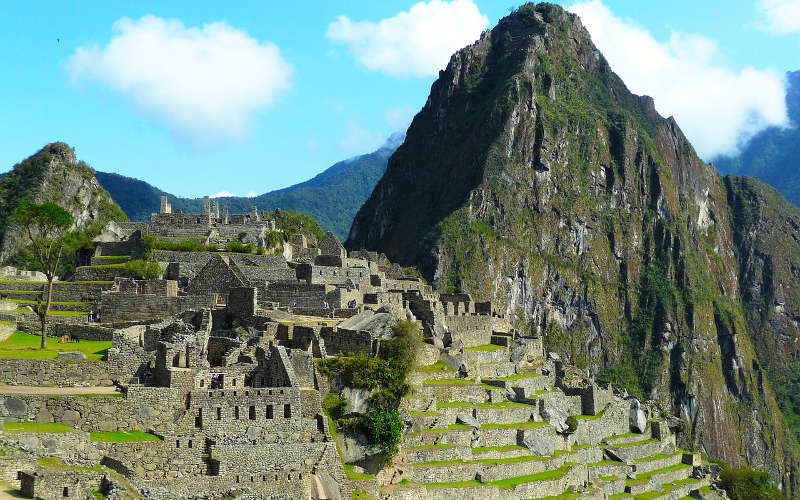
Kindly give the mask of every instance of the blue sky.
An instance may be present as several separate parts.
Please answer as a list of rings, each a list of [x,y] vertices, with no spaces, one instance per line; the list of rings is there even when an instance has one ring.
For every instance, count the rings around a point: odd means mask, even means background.
[[[438,67],[445,67],[449,52],[474,40],[483,28],[491,27],[517,3],[479,0],[271,2],[7,2],[0,11],[0,117],[0,169],[6,169],[51,141],[62,140],[76,148],[76,154],[97,169],[137,177],[178,195],[197,196],[225,191],[240,195],[265,192],[306,180],[339,160],[371,150],[408,121],[424,103]],[[577,10],[601,50],[634,92],[654,95],[661,114],[673,114],[704,157],[733,149],[740,139],[767,125],[786,125],[781,74],[800,69],[800,0],[679,1],[655,2],[610,0],[588,3],[560,2]]]

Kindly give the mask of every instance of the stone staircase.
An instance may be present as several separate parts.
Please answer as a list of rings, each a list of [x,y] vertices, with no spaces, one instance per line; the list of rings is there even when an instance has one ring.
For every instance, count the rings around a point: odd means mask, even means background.
[[[477,498],[504,499],[556,497],[561,498],[608,498],[677,499],[701,489],[708,490],[709,480],[700,475],[699,456],[677,449],[675,437],[665,423],[655,419],[647,423],[645,432],[631,432],[629,401],[600,390],[582,390],[568,387],[555,375],[563,372],[559,362],[550,360],[527,372],[519,372],[519,365],[510,361],[510,339],[497,337],[496,344],[463,349],[463,358],[468,368],[466,377],[443,360],[454,364],[448,354],[432,365],[417,368],[409,375],[410,393],[400,406],[408,428],[393,466],[397,472],[381,489],[381,498]],[[595,408],[594,414],[583,414],[586,408]],[[564,417],[569,418],[565,429]]]

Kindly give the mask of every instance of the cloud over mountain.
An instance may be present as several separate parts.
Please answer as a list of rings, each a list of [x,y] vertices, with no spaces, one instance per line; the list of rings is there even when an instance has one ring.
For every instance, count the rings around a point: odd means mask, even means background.
[[[326,35],[330,40],[348,46],[357,62],[370,70],[382,72],[394,77],[425,77],[434,75],[447,64],[451,55],[460,48],[475,41],[489,24],[488,17],[480,12],[473,0],[431,0],[417,3],[408,10],[377,22],[367,21],[354,21],[345,16],[339,16],[328,27]]]
[[[114,23],[112,39],[104,46],[95,45],[79,47],[69,58],[66,67],[74,80],[99,83],[129,98],[139,111],[166,123],[176,136],[198,147],[212,147],[244,136],[250,127],[256,113],[266,108],[291,86],[292,66],[281,56],[279,48],[271,42],[258,40],[224,22],[216,22],[197,27],[187,27],[179,20],[147,15],[138,20],[123,18]]]
[[[577,3],[568,9],[578,14],[590,33],[594,42],[608,60],[612,68],[634,93],[651,95],[660,114],[673,116],[702,156],[709,158],[717,154],[734,151],[739,143],[768,126],[788,123],[783,76],[775,71],[758,69],[750,67],[738,68],[727,62],[714,41],[699,35],[673,32],[667,42],[660,42],[648,31],[614,15],[600,0]]]

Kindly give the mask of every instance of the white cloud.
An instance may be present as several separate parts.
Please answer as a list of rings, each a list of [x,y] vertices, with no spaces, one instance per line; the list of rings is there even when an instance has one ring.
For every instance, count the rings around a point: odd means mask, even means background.
[[[354,21],[345,16],[339,16],[328,27],[326,35],[331,41],[348,45],[358,63],[373,71],[380,71],[395,77],[425,77],[433,75],[445,67],[451,55],[459,49],[475,41],[489,24],[488,17],[480,12],[473,0],[431,0],[417,3],[407,11],[403,11],[390,18],[383,19],[378,22],[364,21]]]
[[[228,191],[223,191],[216,193],[212,194],[209,196],[210,198],[231,197],[235,197],[236,195]]]
[[[245,196],[248,198],[252,198],[257,196],[257,193],[253,191],[249,191]]]
[[[767,126],[788,124],[783,75],[771,70],[759,70],[751,67],[737,68],[726,62],[714,41],[698,35],[673,32],[668,42],[659,42],[646,30],[616,16],[599,0],[575,4],[569,10],[578,14],[589,31],[596,46],[603,52],[612,68],[624,81],[633,93],[651,95],[659,112],[664,115],[673,115],[701,156],[709,158],[717,154],[735,151],[739,141],[746,139]]]
[[[139,110],[166,123],[178,137],[200,147],[210,147],[244,136],[254,119],[254,114],[272,104],[280,93],[290,88],[291,65],[282,58],[278,47],[270,42],[261,42],[224,22],[215,22],[199,27],[185,27],[181,21],[148,15],[138,20],[123,18],[113,24],[114,35],[105,47],[95,45],[79,47],[65,64],[73,79],[98,82],[130,98]]]
[[[347,125],[347,131],[340,141],[339,146],[343,153],[350,155],[355,154],[364,154],[372,151],[378,148],[384,142],[385,138],[384,134],[364,128],[354,121],[350,121]]]
[[[800,0],[759,0],[757,4],[757,8],[762,17],[759,27],[772,33],[779,34],[786,34],[800,32]]]

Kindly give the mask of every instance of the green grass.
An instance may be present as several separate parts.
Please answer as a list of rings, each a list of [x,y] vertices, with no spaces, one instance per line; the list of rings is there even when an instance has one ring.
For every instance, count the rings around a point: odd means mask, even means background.
[[[4,431],[8,433],[22,432],[25,433],[64,433],[73,432],[74,429],[70,426],[61,423],[35,422],[4,422]]]
[[[627,447],[640,445],[647,444],[652,442],[656,442],[657,440],[652,438],[648,438],[640,441],[629,442],[627,443],[613,444],[612,446],[619,448],[620,447]]]
[[[656,460],[670,457],[681,454],[681,452],[677,452],[673,453],[661,453],[650,456],[634,459],[634,462],[644,462]]]
[[[442,360],[439,360],[434,363],[430,365],[418,366],[414,369],[421,372],[431,373],[440,372],[451,372],[454,370]]]
[[[471,379],[427,379],[423,381],[423,385],[466,385],[475,384],[475,381]]]
[[[345,472],[348,479],[370,479],[374,478],[374,475],[367,473],[360,473],[354,472],[354,466],[351,464],[345,464],[344,467]]]
[[[613,475],[609,475],[607,476],[603,476],[599,477],[600,480],[605,481],[613,481],[619,478],[616,477],[618,476]]]
[[[667,483],[661,484],[662,491],[651,491],[645,492],[635,497],[638,500],[651,500],[667,493],[674,489],[684,485],[698,482],[698,480],[694,478],[689,477],[683,479]]]
[[[130,431],[90,432],[90,440],[94,442],[129,442],[152,441],[161,441],[162,439],[155,435],[146,432],[135,430]]]
[[[111,341],[98,341],[84,340],[80,342],[58,343],[59,339],[55,337],[47,337],[45,350],[39,348],[41,340],[40,335],[34,335],[20,331],[16,331],[11,336],[0,343],[0,358],[45,359],[55,359],[59,352],[79,351],[84,353],[88,359],[97,361],[103,359],[111,345]]]
[[[472,448],[472,453],[482,453],[495,451],[500,452],[516,450],[528,450],[525,446],[517,445],[508,445],[504,446],[498,446],[480,447]]]
[[[52,310],[48,312],[48,316],[86,316],[88,312],[84,311],[62,311]],[[13,312],[21,314],[30,315],[36,315],[36,313],[23,307],[21,307],[14,310]]]
[[[608,442],[617,439],[621,438],[625,438],[637,435],[641,435],[636,433],[630,432],[625,433],[611,436],[605,438],[604,441]]]
[[[604,459],[594,463],[587,464],[587,467],[603,466],[608,465],[624,465],[624,462],[617,461],[606,459]]]
[[[493,423],[483,424],[481,427],[484,429],[527,429],[536,428],[548,425],[548,422],[544,421],[537,422],[535,421],[528,421],[526,422],[502,423]]]
[[[504,377],[488,379],[485,380],[500,381],[516,381],[530,378],[534,378],[543,376],[542,374],[536,373],[519,373]]]
[[[15,324],[15,322],[11,321],[0,320],[0,324]]]
[[[103,259],[114,259],[127,258],[131,258],[131,256],[129,255],[105,255],[101,256],[98,256],[94,258]]]
[[[70,466],[65,464],[60,458],[54,457],[43,457],[36,460],[40,466],[47,468],[80,470],[81,471],[103,471],[104,469],[102,466],[98,465],[90,467]]]
[[[626,480],[626,484],[630,485],[633,484],[637,484],[648,481],[652,476],[660,473],[678,470],[687,468],[691,468],[691,466],[686,464],[681,463],[647,472],[636,475],[634,479],[630,479]]]
[[[422,462],[418,462],[412,464],[416,467],[433,467],[460,464],[464,463],[464,461],[457,459],[451,459],[449,460],[441,460]]]
[[[475,403],[460,401],[453,401],[449,402],[436,403],[438,408],[459,407],[468,407],[491,408],[501,409],[505,408],[524,407],[531,408],[531,405],[524,403],[513,402],[509,401],[491,402]]]
[[[440,413],[433,411],[409,411],[410,416],[411,415],[428,416],[438,416],[441,414]]]
[[[562,478],[573,464],[567,463],[556,469],[550,470],[539,473],[493,481],[489,484],[495,485],[501,488],[506,488],[508,489],[516,487],[517,485],[531,482],[549,480]]]
[[[422,429],[421,433],[427,433],[444,432],[456,430],[465,430],[472,429],[472,427],[468,425],[460,424],[451,424],[446,428],[440,428]]]
[[[540,461],[551,460],[561,455],[567,454],[573,452],[562,450],[556,450],[552,457],[543,457],[528,455],[524,456],[496,458],[480,459],[474,460],[474,462],[491,465],[495,465],[507,463],[511,463],[535,461]]]
[[[484,345],[471,347],[468,347],[463,350],[467,351],[493,351],[499,349],[505,349],[505,346],[496,345],[492,344],[488,344]]]
[[[51,304],[62,305],[81,305],[81,306],[94,304],[92,302],[76,301],[52,301]],[[31,299],[0,299],[0,302],[10,302],[24,304],[36,304],[39,302]]]

